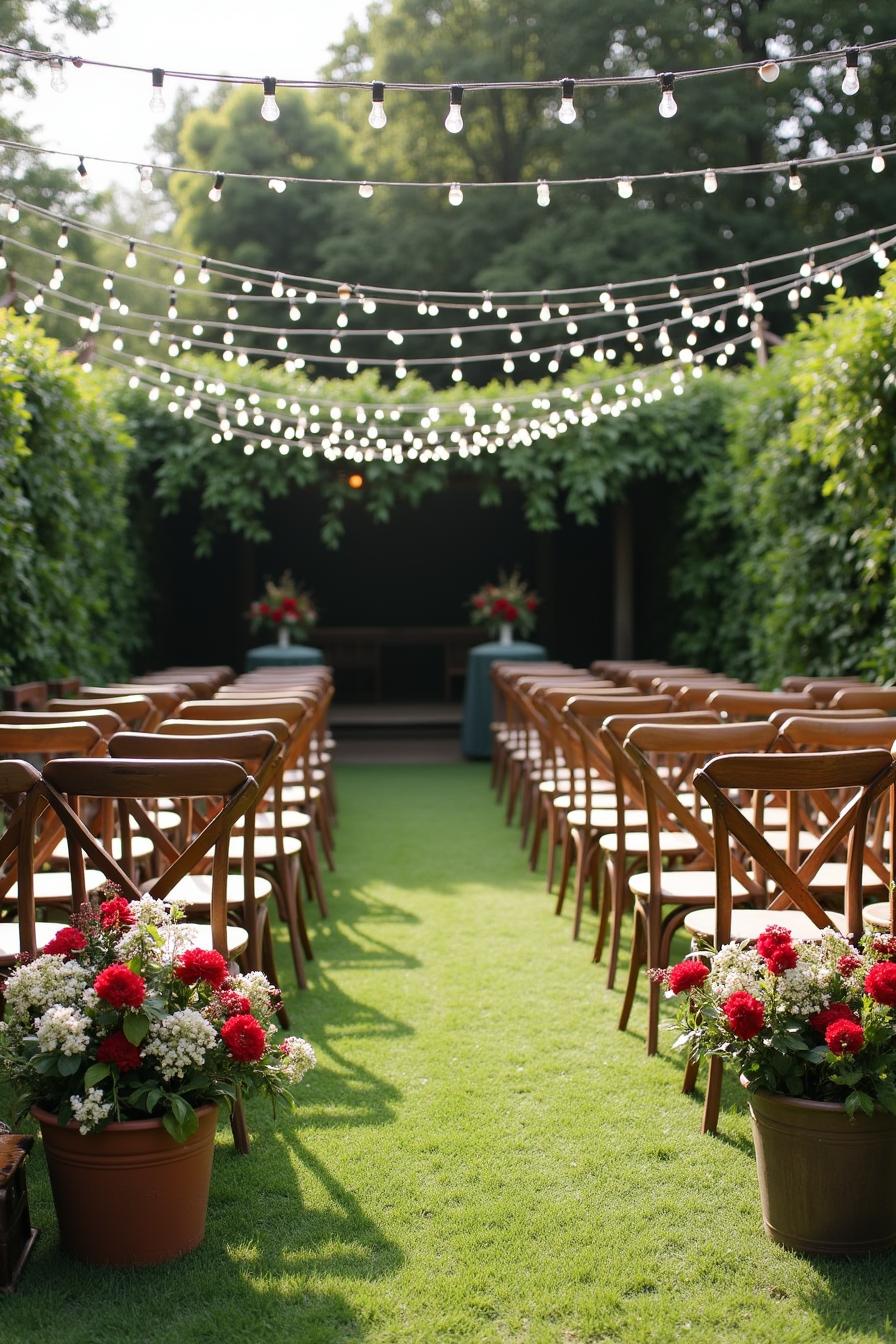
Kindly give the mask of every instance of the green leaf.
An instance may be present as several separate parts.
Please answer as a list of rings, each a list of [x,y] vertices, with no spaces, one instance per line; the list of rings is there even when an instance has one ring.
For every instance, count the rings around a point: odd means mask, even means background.
[[[79,1055],[63,1055],[58,1058],[57,1065],[58,1073],[63,1077],[68,1077],[72,1076],[78,1072],[83,1062],[83,1056]]]
[[[85,1088],[90,1088],[110,1076],[110,1066],[105,1063],[98,1062],[90,1066],[86,1071],[84,1077],[84,1084]]]
[[[175,1096],[171,1098],[172,1110],[163,1116],[163,1124],[166,1130],[176,1142],[183,1143],[195,1133],[198,1128],[198,1117],[194,1109],[184,1102],[182,1098]],[[174,1103],[179,1103],[176,1108]]]
[[[125,1014],[123,1022],[123,1031],[128,1041],[135,1046],[139,1046],[145,1038],[149,1030],[150,1022],[147,1016],[142,1013],[129,1012]]]

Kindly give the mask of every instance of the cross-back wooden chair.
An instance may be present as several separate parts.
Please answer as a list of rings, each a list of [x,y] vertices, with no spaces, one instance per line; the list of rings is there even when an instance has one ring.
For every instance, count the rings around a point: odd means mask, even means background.
[[[650,691],[656,678],[660,677],[665,680],[674,677],[686,677],[695,679],[713,675],[709,669],[683,666],[671,666],[661,664],[636,667],[628,673],[627,681],[642,693],[646,693]]]
[[[41,709],[46,703],[48,695],[46,682],[36,682],[21,683],[3,688],[2,693],[2,704],[5,709]]]
[[[647,821],[647,869],[630,876],[627,884],[634,901],[633,939],[628,981],[619,1021],[620,1030],[626,1030],[642,964],[650,968],[667,966],[672,938],[694,908],[712,908],[715,899],[714,850],[712,832],[690,799],[684,800],[675,785],[686,779],[690,785],[696,765],[722,752],[770,750],[778,734],[770,723],[707,724],[668,724],[659,722],[632,727],[623,749],[636,768],[642,783]],[[695,849],[691,863],[672,872],[664,868],[663,831],[677,830],[689,836]],[[763,888],[735,857],[733,900],[763,899]],[[648,989],[647,1054],[657,1050],[660,988],[651,978]],[[655,762],[656,756],[678,762],[678,770],[673,778],[661,775]]]
[[[45,806],[41,774],[28,761],[0,760],[0,803],[6,813],[5,829],[0,837],[0,872],[8,867],[17,874],[15,909],[11,917],[0,920],[0,978],[14,967],[22,954],[34,956],[65,926],[61,922],[37,921],[34,894],[34,842],[36,819]]]
[[[851,686],[839,689],[830,701],[832,709],[852,709],[856,708],[867,709],[873,708],[880,709],[889,714],[896,714],[896,686]]]
[[[492,744],[492,760],[491,783],[498,801],[502,800],[510,753],[521,745],[518,739],[518,725],[509,717],[505,693],[506,685],[517,677],[530,673],[547,676],[572,671],[569,664],[553,662],[509,662],[505,660],[496,660],[488,670],[492,689],[492,715],[490,727]]]
[[[40,726],[69,721],[58,710],[24,711],[9,711],[0,711],[0,725]],[[124,727],[123,721],[115,712],[103,709],[93,710],[79,709],[73,716],[71,721],[86,722],[97,728],[106,742],[115,733]]]
[[[721,713],[731,722],[765,719],[777,709],[797,710],[815,708],[815,703],[809,695],[804,692],[727,690],[712,691],[706,702],[707,707]]]
[[[827,928],[836,928],[849,937],[859,937],[863,927],[863,899],[862,876],[866,834],[873,807],[896,782],[896,763],[889,751],[871,749],[809,753],[735,754],[711,760],[694,776],[694,786],[712,809],[716,888],[714,908],[689,915],[684,924],[694,936],[716,949],[731,941],[754,941],[769,924],[786,925],[796,937],[810,937]],[[795,867],[768,843],[761,831],[761,817],[755,825],[731,799],[745,791],[761,796],[773,793],[793,794],[847,790],[853,795],[820,837],[816,848]],[[737,845],[767,876],[771,898],[766,909],[734,909],[732,846]],[[824,908],[812,890],[812,880],[834,852],[844,844],[848,847],[842,913]],[[710,1062],[703,1117],[703,1132],[716,1132],[722,1076],[722,1060],[715,1056]],[[692,1067],[684,1085],[694,1078]]]
[[[781,689],[787,691],[804,691],[810,686],[819,688],[828,687],[839,689],[847,685],[857,685],[865,684],[859,676],[832,677],[820,677],[804,674],[785,676],[781,682]]]
[[[116,713],[125,726],[135,731],[145,731],[147,723],[152,724],[156,712],[151,699],[145,694],[125,694],[119,695],[50,699],[44,708],[48,711],[63,714],[70,718],[74,717],[75,712],[80,710],[103,709]]]

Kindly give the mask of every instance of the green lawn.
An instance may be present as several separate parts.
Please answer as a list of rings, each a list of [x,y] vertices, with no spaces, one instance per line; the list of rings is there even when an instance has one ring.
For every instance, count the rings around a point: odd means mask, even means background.
[[[319,1067],[302,1088],[299,1112],[273,1120],[260,1102],[250,1108],[254,1152],[239,1160],[222,1126],[215,1163],[206,1243],[188,1259],[160,1270],[93,1272],[60,1256],[42,1157],[38,1151],[29,1165],[34,1214],[43,1234],[17,1297],[0,1302],[2,1344],[243,1341],[428,1343],[443,1340],[583,1344],[587,1341],[762,1341],[771,1344],[895,1339],[896,1257],[849,1264],[803,1259],[774,1246],[763,1237],[748,1122],[739,1089],[729,1079],[720,1139],[699,1136],[700,1103],[680,1095],[681,1061],[670,1054],[668,1035],[653,1061],[643,1055],[643,1000],[626,1036],[614,1027],[620,994],[607,992],[589,956],[590,922],[581,945],[571,943],[568,921],[555,919],[540,876],[532,877],[489,792],[485,766],[343,767],[339,777],[341,811],[330,923],[316,925],[311,992],[288,995],[294,1025],[318,1050]]]

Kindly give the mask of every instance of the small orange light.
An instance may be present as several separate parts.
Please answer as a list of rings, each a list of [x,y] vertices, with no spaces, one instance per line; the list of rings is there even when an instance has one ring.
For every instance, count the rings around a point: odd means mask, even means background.
[[[359,473],[353,473],[347,478],[347,482],[350,488],[357,490],[362,489],[364,482],[364,477]]]

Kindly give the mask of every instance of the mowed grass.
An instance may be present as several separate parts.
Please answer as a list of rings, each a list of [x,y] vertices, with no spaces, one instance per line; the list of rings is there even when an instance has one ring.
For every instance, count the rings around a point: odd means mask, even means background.
[[[699,1136],[700,1102],[680,1095],[681,1063],[664,1037],[661,1056],[647,1061],[643,1051],[643,997],[625,1036],[615,1029],[619,1001],[589,957],[593,922],[576,945],[503,821],[489,793],[485,766],[343,767],[339,776],[338,873],[330,879],[332,919],[312,920],[315,952],[310,993],[288,995],[294,1028],[313,1040],[320,1066],[299,1091],[299,1110],[272,1118],[262,1102],[250,1107],[254,1151],[236,1158],[225,1126],[219,1132],[205,1245],[190,1257],[162,1268],[123,1272],[83,1268],[60,1254],[43,1160],[38,1148],[28,1166],[34,1218],[43,1234],[16,1297],[0,1301],[0,1339],[6,1344],[249,1342],[427,1344],[431,1341],[651,1344],[674,1340],[794,1344],[895,1339],[896,1257],[842,1263],[799,1257],[771,1244],[763,1235],[748,1119],[735,1079],[727,1080],[721,1138]]]

